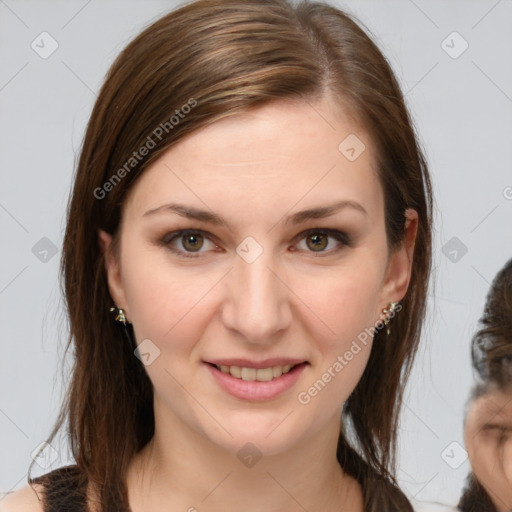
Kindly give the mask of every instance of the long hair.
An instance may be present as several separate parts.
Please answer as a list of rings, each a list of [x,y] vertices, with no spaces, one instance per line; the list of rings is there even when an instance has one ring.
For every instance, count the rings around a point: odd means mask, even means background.
[[[98,228],[112,234],[115,249],[118,239],[121,208],[131,187],[150,164],[185,136],[216,121],[279,99],[314,101],[329,91],[337,103],[367,129],[377,158],[378,174],[384,193],[386,235],[390,252],[399,248],[404,238],[405,210],[410,207],[418,212],[418,225],[411,280],[389,337],[377,330],[369,362],[355,390],[345,404],[342,422],[352,428],[341,430],[337,454],[342,467],[362,483],[367,510],[393,510],[393,503],[403,503],[402,511],[413,510],[396,485],[394,474],[398,416],[404,387],[416,353],[424,318],[431,262],[431,228],[432,192],[428,169],[399,86],[390,65],[366,31],[350,15],[324,3],[283,0],[200,0],[188,3],[151,24],[122,51],[109,70],[87,126],[68,207],[61,266],[70,331],[67,348],[74,346],[74,365],[69,388],[50,441],[66,421],[71,450],[83,480],[93,483],[100,491],[101,510],[118,510],[128,502],[123,478],[130,460],[151,438],[154,432],[152,385],[141,363],[133,354],[133,330],[128,326],[129,341],[108,311],[112,304],[97,238]]]

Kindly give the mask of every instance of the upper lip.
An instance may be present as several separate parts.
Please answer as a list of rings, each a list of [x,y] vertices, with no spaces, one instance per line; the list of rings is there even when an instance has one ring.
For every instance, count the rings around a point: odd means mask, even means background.
[[[272,367],[276,366],[295,365],[303,363],[308,361],[303,359],[285,358],[272,358],[261,361],[253,361],[241,358],[233,358],[229,359],[219,359],[204,361],[219,366],[235,366],[259,369]]]

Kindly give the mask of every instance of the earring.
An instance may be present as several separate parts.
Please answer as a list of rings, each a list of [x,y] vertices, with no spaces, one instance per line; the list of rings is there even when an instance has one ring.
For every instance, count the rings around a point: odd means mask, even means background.
[[[394,316],[395,310],[399,303],[397,302],[391,302],[390,304],[389,302],[389,307],[382,310],[383,315],[385,315],[384,321],[384,325],[388,325],[390,321]],[[388,337],[390,334],[390,329],[388,326],[386,330]]]
[[[125,327],[127,322],[124,310],[121,308],[117,308],[116,306],[110,308],[110,312],[113,312],[117,310],[117,316],[115,317],[115,321],[122,322]]]

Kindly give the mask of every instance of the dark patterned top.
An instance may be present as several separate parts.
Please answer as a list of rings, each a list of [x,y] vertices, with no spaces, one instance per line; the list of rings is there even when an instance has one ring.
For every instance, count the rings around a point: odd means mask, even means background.
[[[77,466],[73,465],[59,468],[39,477],[32,479],[31,482],[42,485],[44,498],[43,507],[44,512],[87,512],[86,493],[86,486],[80,484],[80,474]]]

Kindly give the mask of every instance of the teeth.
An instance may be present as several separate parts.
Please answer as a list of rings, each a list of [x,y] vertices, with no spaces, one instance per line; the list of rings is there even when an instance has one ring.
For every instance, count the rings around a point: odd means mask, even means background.
[[[231,366],[233,367],[229,367],[229,372],[232,376],[237,378],[241,378],[241,368],[236,366]]]
[[[259,369],[243,367],[222,365],[216,367],[224,373],[229,374],[233,377],[247,381],[262,381],[260,382],[270,381],[274,378],[278,378],[283,374],[288,373],[296,365],[286,365]]]
[[[242,369],[241,367],[241,376],[242,380],[251,381],[257,380],[256,379],[258,370],[254,368],[247,368],[243,367]]]

